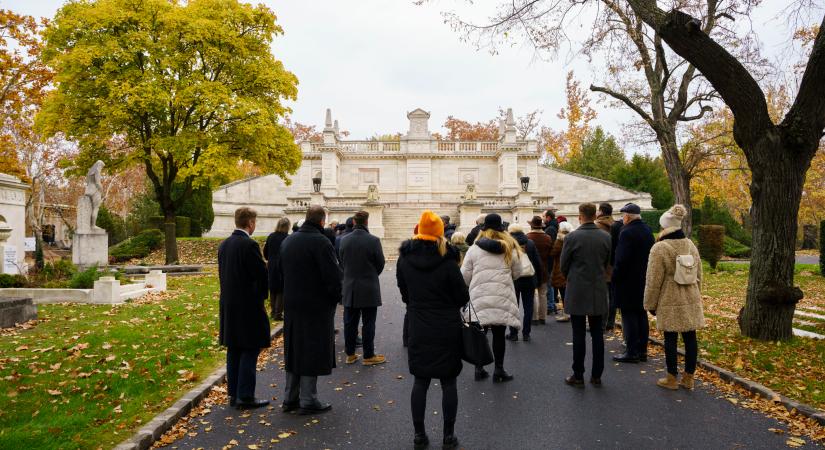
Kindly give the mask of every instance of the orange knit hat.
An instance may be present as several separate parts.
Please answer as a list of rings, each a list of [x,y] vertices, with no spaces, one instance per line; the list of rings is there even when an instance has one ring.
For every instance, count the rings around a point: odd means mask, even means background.
[[[422,214],[418,224],[418,234],[415,235],[413,239],[421,240],[436,241],[438,237],[443,236],[444,230],[444,224],[440,217],[430,210],[425,210]]]

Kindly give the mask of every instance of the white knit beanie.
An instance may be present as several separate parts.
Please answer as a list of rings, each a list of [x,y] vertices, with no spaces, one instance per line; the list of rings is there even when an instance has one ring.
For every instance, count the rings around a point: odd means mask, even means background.
[[[682,204],[677,204],[673,206],[666,212],[660,216],[659,223],[663,229],[670,228],[681,228],[683,219],[687,214],[686,208]]]

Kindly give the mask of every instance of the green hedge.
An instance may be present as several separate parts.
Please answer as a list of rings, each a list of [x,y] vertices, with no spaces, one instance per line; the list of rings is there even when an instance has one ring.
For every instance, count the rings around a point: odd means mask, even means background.
[[[20,288],[26,286],[26,279],[23,275],[17,274],[0,274],[0,288]]]
[[[726,235],[724,238],[723,249],[725,255],[732,258],[749,258],[751,255],[751,248],[730,237]]]
[[[97,265],[93,265],[85,270],[74,274],[68,283],[69,288],[74,289],[92,289],[94,286],[94,282],[103,276],[113,276],[122,283],[126,282],[124,275],[120,272],[116,271],[99,271]]]
[[[117,262],[127,261],[131,259],[147,257],[153,250],[161,248],[164,243],[164,235],[160,230],[156,229],[143,230],[140,234],[111,248],[109,252],[110,258]]]
[[[699,251],[702,259],[708,262],[711,268],[715,270],[717,264],[723,253],[724,248],[725,228],[720,225],[698,225]]]
[[[191,220],[189,217],[181,216],[176,216],[176,237],[180,238],[183,237],[192,237],[191,230]],[[154,228],[156,228],[165,234],[165,218],[162,216],[152,216],[150,222]]]
[[[663,214],[668,210],[646,210],[641,212],[641,216],[643,221],[649,226],[654,233],[657,233],[661,231],[661,227],[659,223],[659,220],[662,214]]]

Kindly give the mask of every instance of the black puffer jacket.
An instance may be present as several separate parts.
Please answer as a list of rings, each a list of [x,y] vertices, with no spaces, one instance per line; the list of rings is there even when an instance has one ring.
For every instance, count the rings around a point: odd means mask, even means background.
[[[462,368],[461,356],[462,352],[461,321],[460,309],[469,301],[469,293],[456,262],[457,255],[454,247],[448,247],[448,252],[443,256],[439,255],[436,242],[421,240],[410,240],[402,243],[396,269],[397,283],[400,290],[403,302],[407,304],[407,311],[409,323],[408,334],[408,360],[410,373],[418,377],[435,378],[450,378],[458,375]]]
[[[540,276],[542,268],[541,260],[535,243],[528,238],[525,233],[521,232],[510,233],[526,253],[534,269],[534,275],[530,277],[522,277],[515,281],[521,288],[534,289],[540,284]]]

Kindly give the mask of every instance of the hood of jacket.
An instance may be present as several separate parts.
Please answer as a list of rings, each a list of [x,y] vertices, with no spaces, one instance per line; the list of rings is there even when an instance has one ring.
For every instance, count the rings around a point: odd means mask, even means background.
[[[504,254],[504,247],[500,241],[492,239],[485,238],[481,238],[475,242],[475,245],[486,251],[490,253],[499,254]]]
[[[436,242],[416,239],[412,240],[403,241],[398,252],[405,260],[409,264],[416,269],[426,271],[431,271],[435,269],[446,259],[458,260],[455,247],[447,245],[447,252],[443,257],[439,254]]]
[[[613,225],[614,221],[612,217],[608,215],[604,215],[606,216],[600,216],[596,218],[595,222],[596,224],[606,228],[606,229],[610,229]]]
[[[513,238],[517,241],[519,245],[524,246],[526,246],[529,239],[525,233],[523,232],[513,232],[515,233],[510,233]]]

